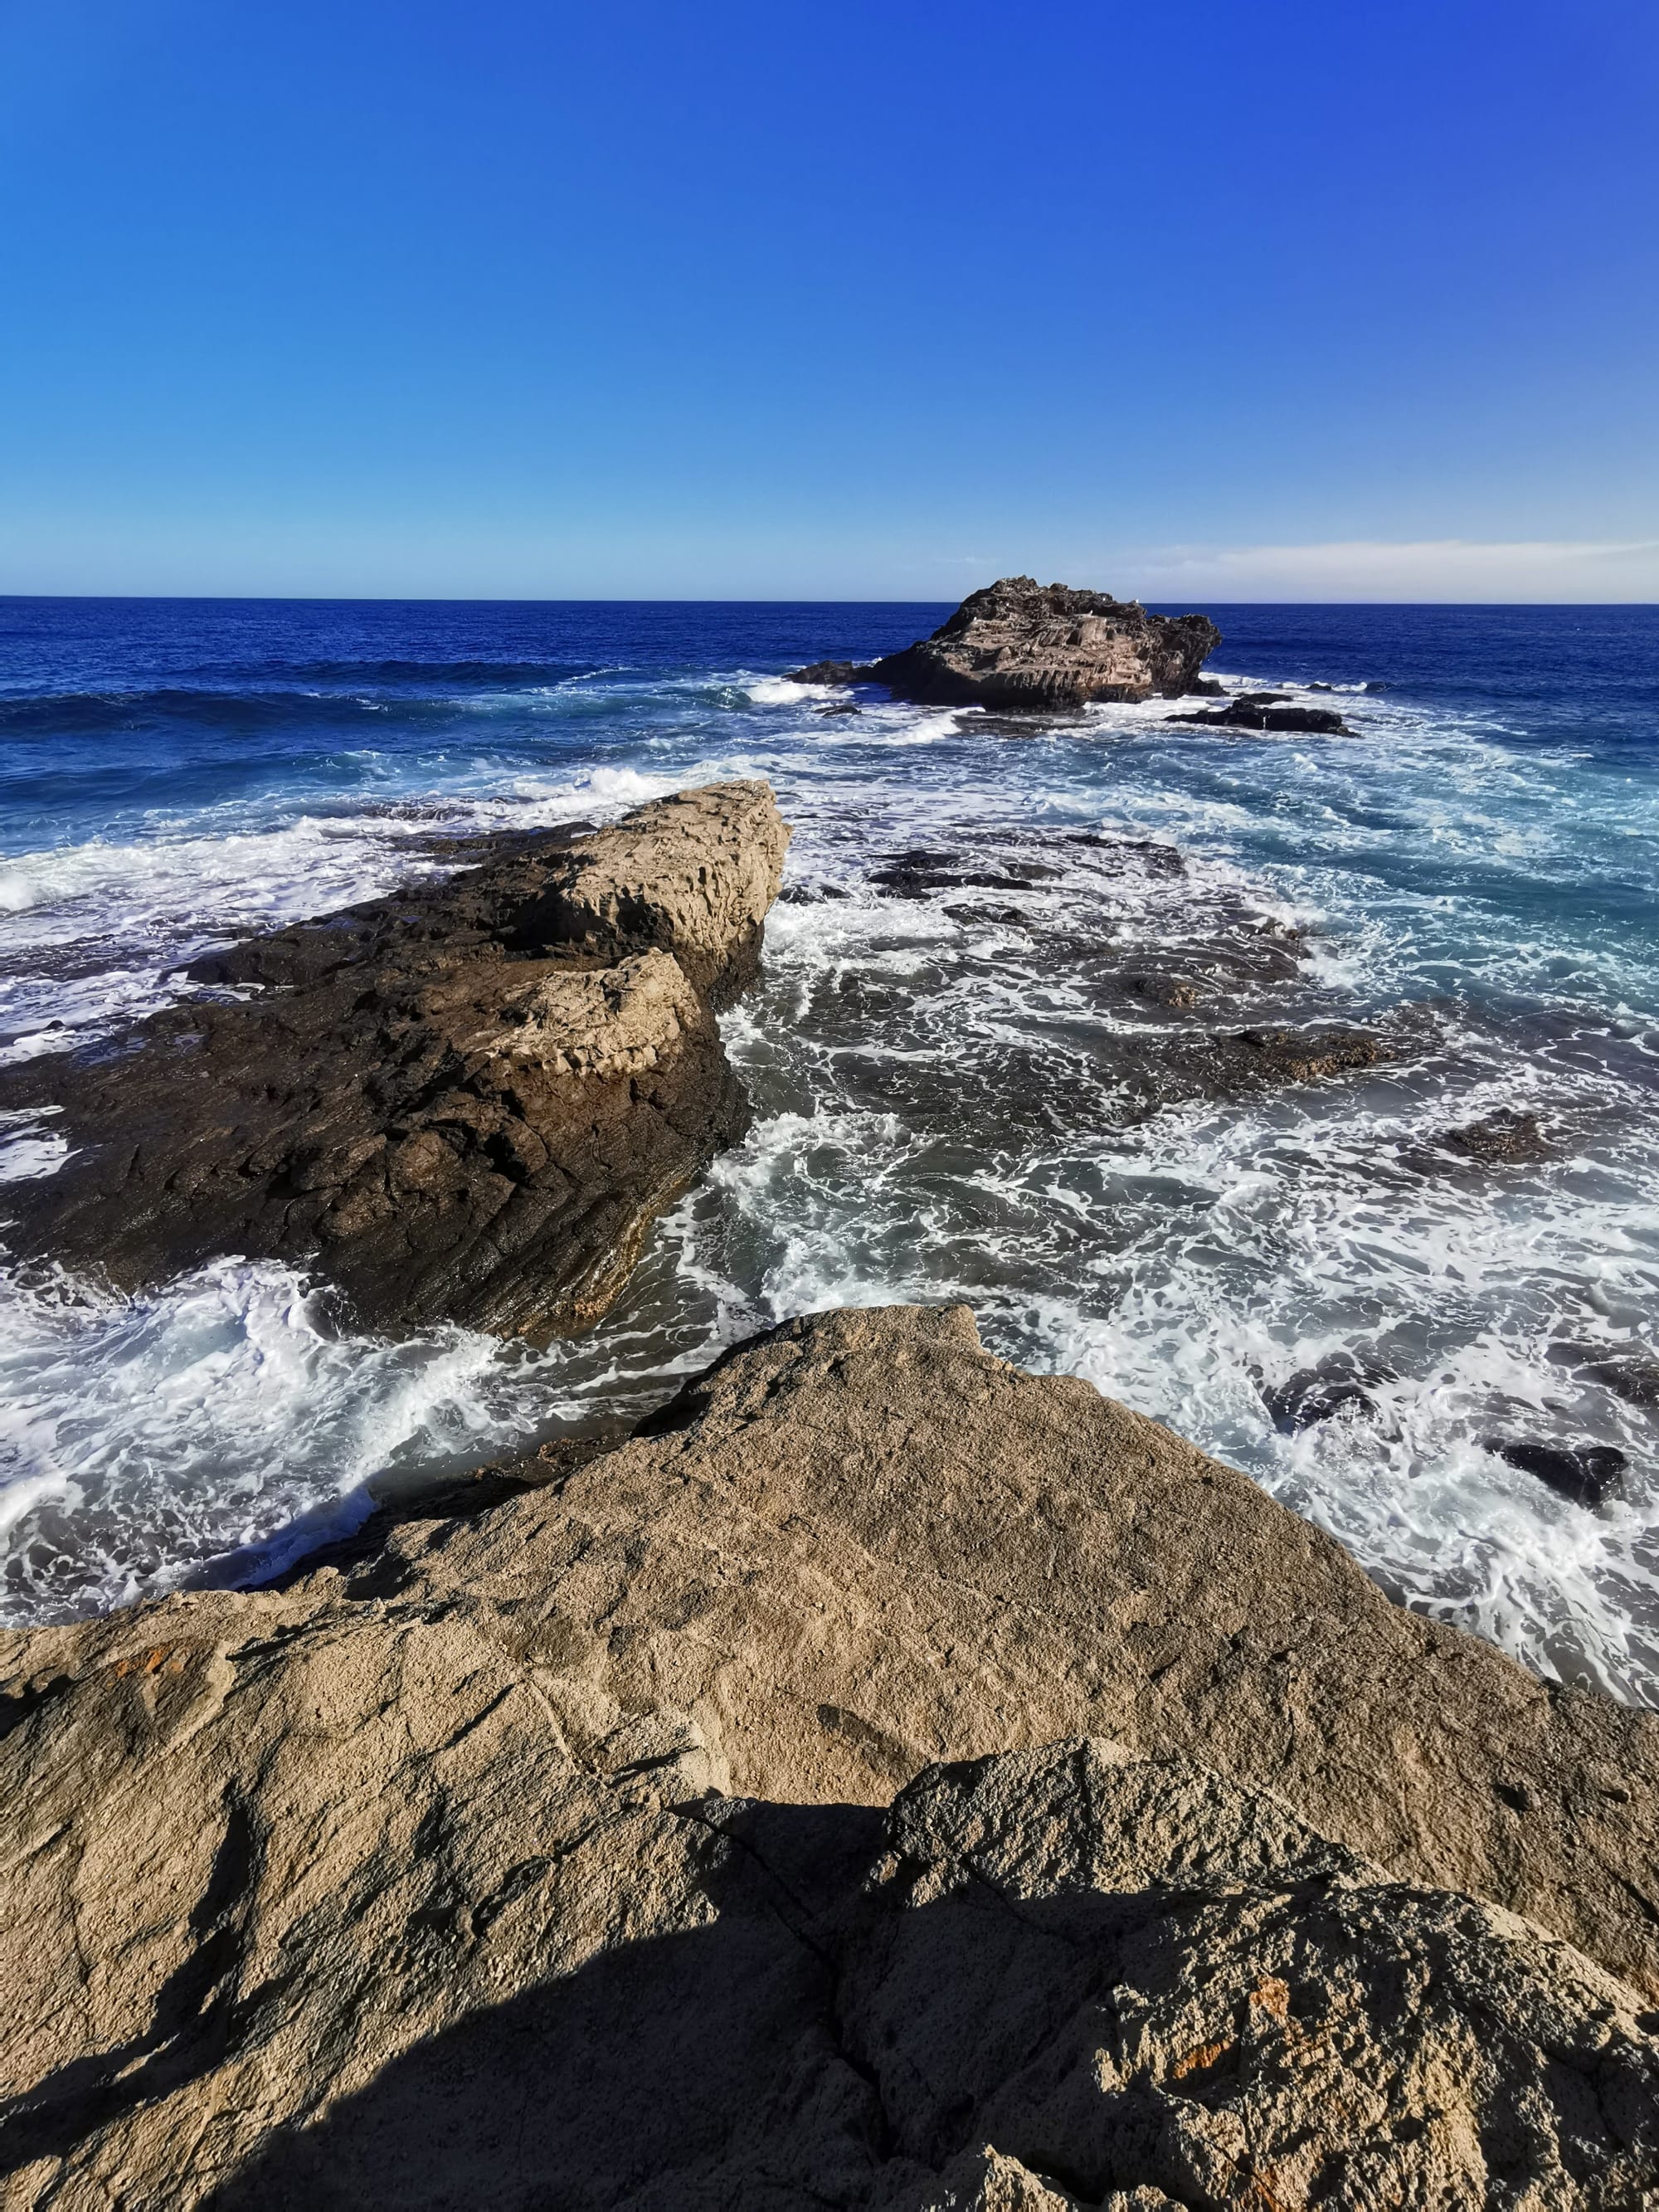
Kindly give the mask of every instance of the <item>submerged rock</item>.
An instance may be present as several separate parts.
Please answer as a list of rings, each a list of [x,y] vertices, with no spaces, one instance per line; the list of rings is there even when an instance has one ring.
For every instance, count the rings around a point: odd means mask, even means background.
[[[1377,1419],[1382,1413],[1375,1394],[1379,1388],[1396,1379],[1394,1371],[1380,1362],[1364,1359],[1348,1351],[1339,1350],[1323,1357],[1312,1367],[1297,1370],[1275,1385],[1259,1381],[1263,1400],[1277,1429],[1292,1435],[1335,1416]]]
[[[1078,707],[1090,701],[1182,696],[1192,689],[1204,660],[1222,639],[1207,617],[1194,614],[1170,617],[1150,615],[1138,602],[1121,602],[1107,594],[1015,576],[975,592],[932,636],[866,665],[823,661],[793,672],[797,681],[817,683],[879,682],[900,697],[930,704],[972,704],[1042,713]]]
[[[79,1626],[0,1638],[0,2045],[10,2204],[261,2212],[296,2205],[661,2207],[1112,2206],[1494,2203],[1610,2208],[1659,2183],[1656,1934],[1646,1890],[1659,1801],[1659,1718],[1552,1689],[1474,1639],[1395,1609],[1337,1547],[1238,1475],[1074,1380],[1026,1376],[981,1351],[966,1312],[900,1309],[814,1316],[729,1352],[627,1443],[469,1520],[399,1521],[382,1547],[298,1574],[284,1591],[189,1594]]]
[[[1479,1120],[1444,1133],[1436,1140],[1442,1149],[1483,1164],[1536,1164],[1554,1157],[1555,1149],[1543,1129],[1538,1113],[1502,1107]]]
[[[1551,1362],[1571,1369],[1575,1380],[1601,1387],[1632,1406],[1659,1409],[1659,1355],[1638,1344],[1620,1345],[1596,1344],[1560,1340],[1547,1347]]]
[[[744,1125],[746,1103],[721,1049],[714,1012],[755,975],[765,913],[777,894],[788,832],[764,783],[712,786],[650,804],[611,829],[485,842],[482,866],[212,955],[192,970],[198,981],[266,988],[249,1003],[183,1005],[141,1025],[132,1051],[112,1060],[39,1060],[8,1080],[7,1104],[55,1104],[75,1151],[57,1175],[9,1191],[9,1242],[129,1287],[161,1279],[222,1253],[316,1263],[369,1324],[452,1318],[485,1328],[558,1329],[595,1318],[624,1281],[647,1223]]]
[[[1386,1041],[1373,1032],[1340,1027],[1253,1029],[1213,1041],[1218,1059],[1234,1062],[1241,1074],[1261,1083],[1309,1080],[1383,1064],[1392,1056]]]
[[[1624,1451],[1609,1445],[1560,1446],[1532,1440],[1493,1440],[1488,1447],[1510,1466],[1537,1479],[1570,1501],[1592,1509],[1620,1495],[1627,1460]]]

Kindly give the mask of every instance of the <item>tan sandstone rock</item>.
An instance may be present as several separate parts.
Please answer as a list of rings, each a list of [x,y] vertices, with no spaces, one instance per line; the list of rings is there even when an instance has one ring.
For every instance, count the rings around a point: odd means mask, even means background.
[[[1335,1547],[1237,1475],[1076,1382],[1025,1376],[982,1352],[963,1310],[813,1316],[731,1354],[634,1442],[487,1514],[398,1527],[383,1549],[315,1568],[283,1592],[187,1594],[100,1621],[0,1639],[0,2154],[8,2211],[439,2208],[859,2208],[1361,2212],[1388,2203],[1623,2212],[1659,2185],[1651,1882],[1656,1719],[1536,1683],[1496,1651],[1394,1610]]]
[[[798,681],[885,684],[896,696],[929,704],[978,704],[1005,710],[1043,712],[1075,708],[1092,700],[1127,700],[1181,696],[1196,688],[1201,664],[1222,638],[1207,617],[1194,613],[1174,617],[1151,615],[1138,602],[1023,577],[1005,578],[969,595],[945,624],[926,639],[866,666],[823,661],[795,672]]]
[[[1537,1920],[1659,1995],[1659,1717],[1543,1682],[1486,1642],[1395,1607],[1338,1545],[1249,1480],[1076,1378],[1027,1376],[982,1350],[968,1310],[899,1308],[811,1315],[739,1348],[647,1425],[655,1428],[544,1492],[466,1523],[407,1524],[345,1586],[489,1607],[514,1651],[544,1652],[623,1705],[698,1711],[719,1732],[738,1790],[775,1799],[879,1802],[926,1764],[1094,1732],[1153,1753],[1176,1752],[1285,1797],[1319,1828],[1408,1878],[1468,1890]]]
[[[554,971],[508,1006],[508,1023],[480,1033],[473,1041],[475,1049],[532,1063],[555,1075],[592,1076],[605,1080],[644,1072],[678,1048],[685,1030],[697,1022],[700,1010],[696,992],[672,955],[654,948],[605,969]]]
[[[780,819],[769,784],[757,781],[728,782],[672,795],[582,842],[524,926],[553,942],[575,943],[605,957],[649,942],[670,951],[699,988],[732,990],[751,972],[763,917],[779,893],[789,832]]]

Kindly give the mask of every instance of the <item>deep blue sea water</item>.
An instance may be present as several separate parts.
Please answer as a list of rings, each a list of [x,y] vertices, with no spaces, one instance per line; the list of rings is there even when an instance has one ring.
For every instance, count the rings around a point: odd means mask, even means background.
[[[1587,1358],[1659,1349],[1659,608],[1213,607],[1228,680],[1334,685],[1353,736],[1303,741],[1170,726],[1166,705],[1094,708],[1067,728],[1021,735],[985,716],[876,703],[846,719],[781,675],[804,659],[888,650],[935,626],[940,606],[0,601],[0,1054],[15,1059],[107,1032],[185,991],[181,963],[228,935],[328,908],[436,866],[431,833],[614,815],[655,793],[728,774],[769,776],[797,832],[761,987],[726,1023],[757,1109],[751,1133],[658,1229],[628,1294],[592,1337],[539,1354],[447,1329],[397,1342],[353,1336],[298,1275],[232,1259],[136,1300],[85,1284],[5,1281],[0,1315],[0,1601],[11,1620],[61,1617],[209,1571],[253,1571],[361,1511],[369,1478],[473,1461],[512,1441],[636,1413],[723,1340],[823,1303],[965,1297],[994,1348],[1030,1366],[1077,1371],[1237,1463],[1331,1529],[1407,1602],[1488,1633],[1542,1669],[1659,1703],[1659,1411],[1581,1376]],[[1169,945],[1243,914],[1310,928],[1315,955],[1291,1013],[1382,1024],[1397,1056],[1371,1074],[1133,1120],[1120,1110],[1104,1048],[1119,1018],[1092,986],[1091,945]],[[884,857],[915,846],[1017,854],[1060,868],[988,918],[950,898],[896,899],[870,880]],[[1263,1391],[1339,1349],[1385,1372],[1375,1413],[1281,1433]],[[1565,1501],[1487,1448],[1515,1437],[1625,1452],[1625,1496],[1594,1512]],[[1424,1169],[1433,1138],[1503,1105],[1540,1114],[1554,1156],[1531,1167]],[[1076,830],[1174,843],[1189,857],[1187,878],[1109,876]],[[60,1145],[47,1120],[0,1129],[8,1173],[48,1173]]]

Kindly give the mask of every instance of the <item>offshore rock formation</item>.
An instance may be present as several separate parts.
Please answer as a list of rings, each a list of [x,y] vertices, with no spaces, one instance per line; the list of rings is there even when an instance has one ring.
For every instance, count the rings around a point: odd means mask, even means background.
[[[796,681],[838,683],[867,681],[884,684],[897,696],[928,704],[977,704],[1013,711],[1043,712],[1074,708],[1091,700],[1134,700],[1153,696],[1178,696],[1194,690],[1203,660],[1222,642],[1220,632],[1204,616],[1150,616],[1138,602],[1120,602],[1110,595],[1018,577],[1000,580],[970,595],[944,625],[928,638],[864,667],[827,661],[795,672]]]
[[[1222,708],[1174,714],[1164,718],[1170,722],[1289,734],[1353,734],[1341,716],[1330,709],[1303,707],[1284,703],[1286,695],[1247,694],[1233,699]]]
[[[1475,1640],[1395,1610],[1334,1545],[1231,1472],[1073,1380],[1025,1376],[983,1352],[964,1310],[817,1315],[731,1352],[623,1446],[470,1520],[409,1522],[270,1592],[189,1594],[89,1624],[0,1638],[0,2050],[7,2207],[415,2207],[998,2208],[1193,2208],[1634,2204],[1659,2183],[1658,1717],[1550,1688]]]
[[[611,829],[483,841],[483,865],[215,955],[191,971],[202,982],[264,987],[248,1004],[188,1003],[151,1018],[123,1057],[35,1061],[7,1084],[8,1105],[55,1104],[75,1151],[57,1175],[8,1190],[6,1241],[129,1286],[161,1279],[222,1252],[317,1262],[370,1323],[452,1318],[486,1328],[553,1330],[592,1320],[622,1286],[648,1219],[742,1127],[746,1108],[720,1044],[714,1010],[751,979],[789,836],[766,784],[734,781],[653,802]]]

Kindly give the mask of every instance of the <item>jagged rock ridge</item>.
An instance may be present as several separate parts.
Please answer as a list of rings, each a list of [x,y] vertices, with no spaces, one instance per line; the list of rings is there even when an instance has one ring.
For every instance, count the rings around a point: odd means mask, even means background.
[[[1179,696],[1194,690],[1204,659],[1222,642],[1220,631],[1204,616],[1160,617],[1103,593],[1014,576],[975,592],[932,636],[866,666],[826,661],[794,672],[800,681],[882,683],[900,696],[923,703],[975,704],[1015,711],[1042,712],[1073,708],[1093,700],[1135,700],[1152,696]]]
[[[263,987],[251,1003],[181,1005],[143,1024],[122,1057],[36,1060],[7,1082],[7,1104],[53,1103],[76,1151],[57,1175],[8,1190],[6,1241],[129,1286],[156,1281],[222,1252],[314,1262],[346,1291],[359,1317],[378,1324],[450,1318],[487,1328],[555,1329],[592,1320],[622,1285],[651,1216],[742,1128],[747,1106],[720,1043],[714,1012],[752,977],[789,835],[763,782],[729,782],[652,802],[618,824],[483,842],[483,866],[216,953],[192,971],[201,981]]]

